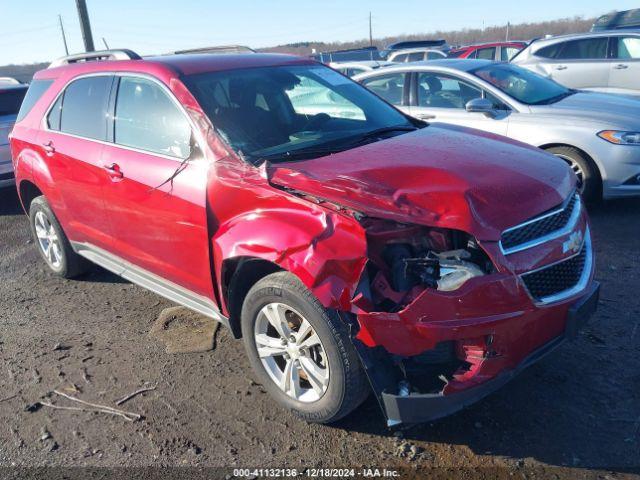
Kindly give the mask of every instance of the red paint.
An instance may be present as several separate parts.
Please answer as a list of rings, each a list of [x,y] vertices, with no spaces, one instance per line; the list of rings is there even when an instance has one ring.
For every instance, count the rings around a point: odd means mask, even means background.
[[[90,62],[38,72],[35,78],[52,78],[55,82],[14,131],[12,145],[18,186],[29,180],[44,193],[70,239],[94,243],[178,285],[215,300],[226,316],[231,312],[224,299],[223,261],[239,257],[252,257],[272,262],[298,276],[326,307],[355,313],[360,326],[358,338],[368,346],[382,346],[391,354],[416,355],[447,339],[457,341],[459,354],[469,360],[473,367],[457,376],[446,386],[445,394],[478,384],[517,364],[532,351],[563,332],[567,310],[575,298],[547,307],[535,307],[516,275],[567,256],[562,250],[563,238],[506,258],[497,246],[501,231],[559,205],[574,188],[574,179],[562,161],[529,146],[494,135],[453,126],[434,126],[318,159],[255,168],[239,159],[216,134],[197,102],[180,81],[181,74],[225,69],[311,63],[293,56],[253,55],[205,55],[162,57],[140,61]],[[60,90],[75,76],[98,71],[144,73],[164,83],[186,109],[198,130],[203,158],[188,163],[172,184],[156,188],[176,169],[176,161],[42,130],[42,115]],[[371,302],[355,292],[368,262],[380,257],[374,245],[391,235],[402,235],[426,227],[434,242],[446,243],[445,228],[472,234],[497,268],[496,273],[474,278],[452,293],[426,289],[409,293],[410,301],[398,313],[375,312]],[[388,224],[360,223],[358,214],[388,220]],[[102,167],[117,163],[122,179]],[[56,151],[48,156],[42,145],[51,141]],[[484,343],[487,335],[494,335],[491,348]],[[392,221],[406,224],[387,230]],[[477,358],[490,349],[492,356]],[[588,224],[584,212],[580,227]]]
[[[488,43],[466,46],[451,50],[449,54],[455,54],[456,58],[474,58],[474,53],[481,49],[500,47],[507,48],[511,47],[520,50],[524,49],[527,45],[525,42],[491,42],[493,43]],[[460,52],[463,52],[458,55],[456,55]]]

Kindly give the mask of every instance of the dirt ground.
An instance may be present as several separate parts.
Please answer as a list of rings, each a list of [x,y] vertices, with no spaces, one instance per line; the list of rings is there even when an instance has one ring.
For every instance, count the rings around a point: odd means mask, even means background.
[[[349,417],[333,426],[309,425],[279,409],[253,379],[242,345],[221,328],[214,339],[214,350],[202,353],[171,354],[148,334],[159,314],[173,304],[98,268],[77,281],[62,280],[49,273],[30,240],[27,221],[20,210],[14,190],[0,191],[0,467],[46,466],[131,467],[157,466],[256,467],[374,467],[401,468],[405,472],[443,466],[434,472],[482,472],[490,478],[498,471],[509,475],[531,471],[562,476],[613,478],[639,471],[640,463],[640,275],[640,200],[612,201],[592,210],[594,241],[602,290],[599,312],[579,338],[543,359],[497,393],[465,411],[432,424],[421,425],[396,433],[387,430],[373,397]],[[115,401],[143,387],[155,387],[118,407],[145,417],[133,422],[109,414],[58,410],[36,404],[42,400],[61,405],[82,406],[48,393],[57,390],[93,403],[115,406]],[[0,468],[0,472],[18,478],[24,470]]]

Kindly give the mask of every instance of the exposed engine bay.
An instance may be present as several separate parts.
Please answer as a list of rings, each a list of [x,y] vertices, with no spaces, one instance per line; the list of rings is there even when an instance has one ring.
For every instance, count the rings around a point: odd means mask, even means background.
[[[423,291],[428,288],[443,291],[452,291],[458,289],[469,279],[493,272],[493,264],[471,236],[461,231],[404,224],[384,220],[365,218],[361,222],[367,233],[368,254],[370,261],[368,267],[371,291],[371,299],[377,310],[394,312],[401,309],[412,301]]]

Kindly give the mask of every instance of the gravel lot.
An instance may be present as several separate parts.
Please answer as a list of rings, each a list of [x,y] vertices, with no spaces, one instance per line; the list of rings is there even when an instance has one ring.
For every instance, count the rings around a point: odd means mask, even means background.
[[[591,212],[599,278],[603,285],[599,311],[591,325],[577,339],[536,364],[503,389],[468,410],[438,422],[394,433],[387,430],[373,397],[348,418],[333,426],[308,425],[279,409],[252,379],[241,342],[234,341],[224,329],[217,331],[212,352],[167,355],[162,344],[147,336],[155,320],[170,303],[97,267],[78,281],[64,281],[49,274],[30,240],[27,220],[22,214],[14,190],[6,189],[0,196],[0,466],[118,466],[359,467],[363,466],[414,469],[437,467],[473,469],[490,478],[497,471],[509,475],[530,470],[580,478],[637,473],[640,466],[640,264],[640,200],[610,201]],[[158,386],[126,402],[120,408],[145,416],[135,423],[107,414],[32,407],[54,389],[94,403],[115,406],[115,401],[141,387]],[[62,405],[81,406],[53,396],[48,401]],[[17,469],[1,470],[4,474],[17,473]]]

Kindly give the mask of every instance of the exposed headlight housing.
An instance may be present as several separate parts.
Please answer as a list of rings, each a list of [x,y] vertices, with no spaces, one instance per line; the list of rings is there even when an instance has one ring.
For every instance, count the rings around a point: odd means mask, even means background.
[[[611,130],[606,130],[598,133],[597,135],[601,138],[609,142],[614,144],[627,145],[640,145],[640,132],[627,131]]]

